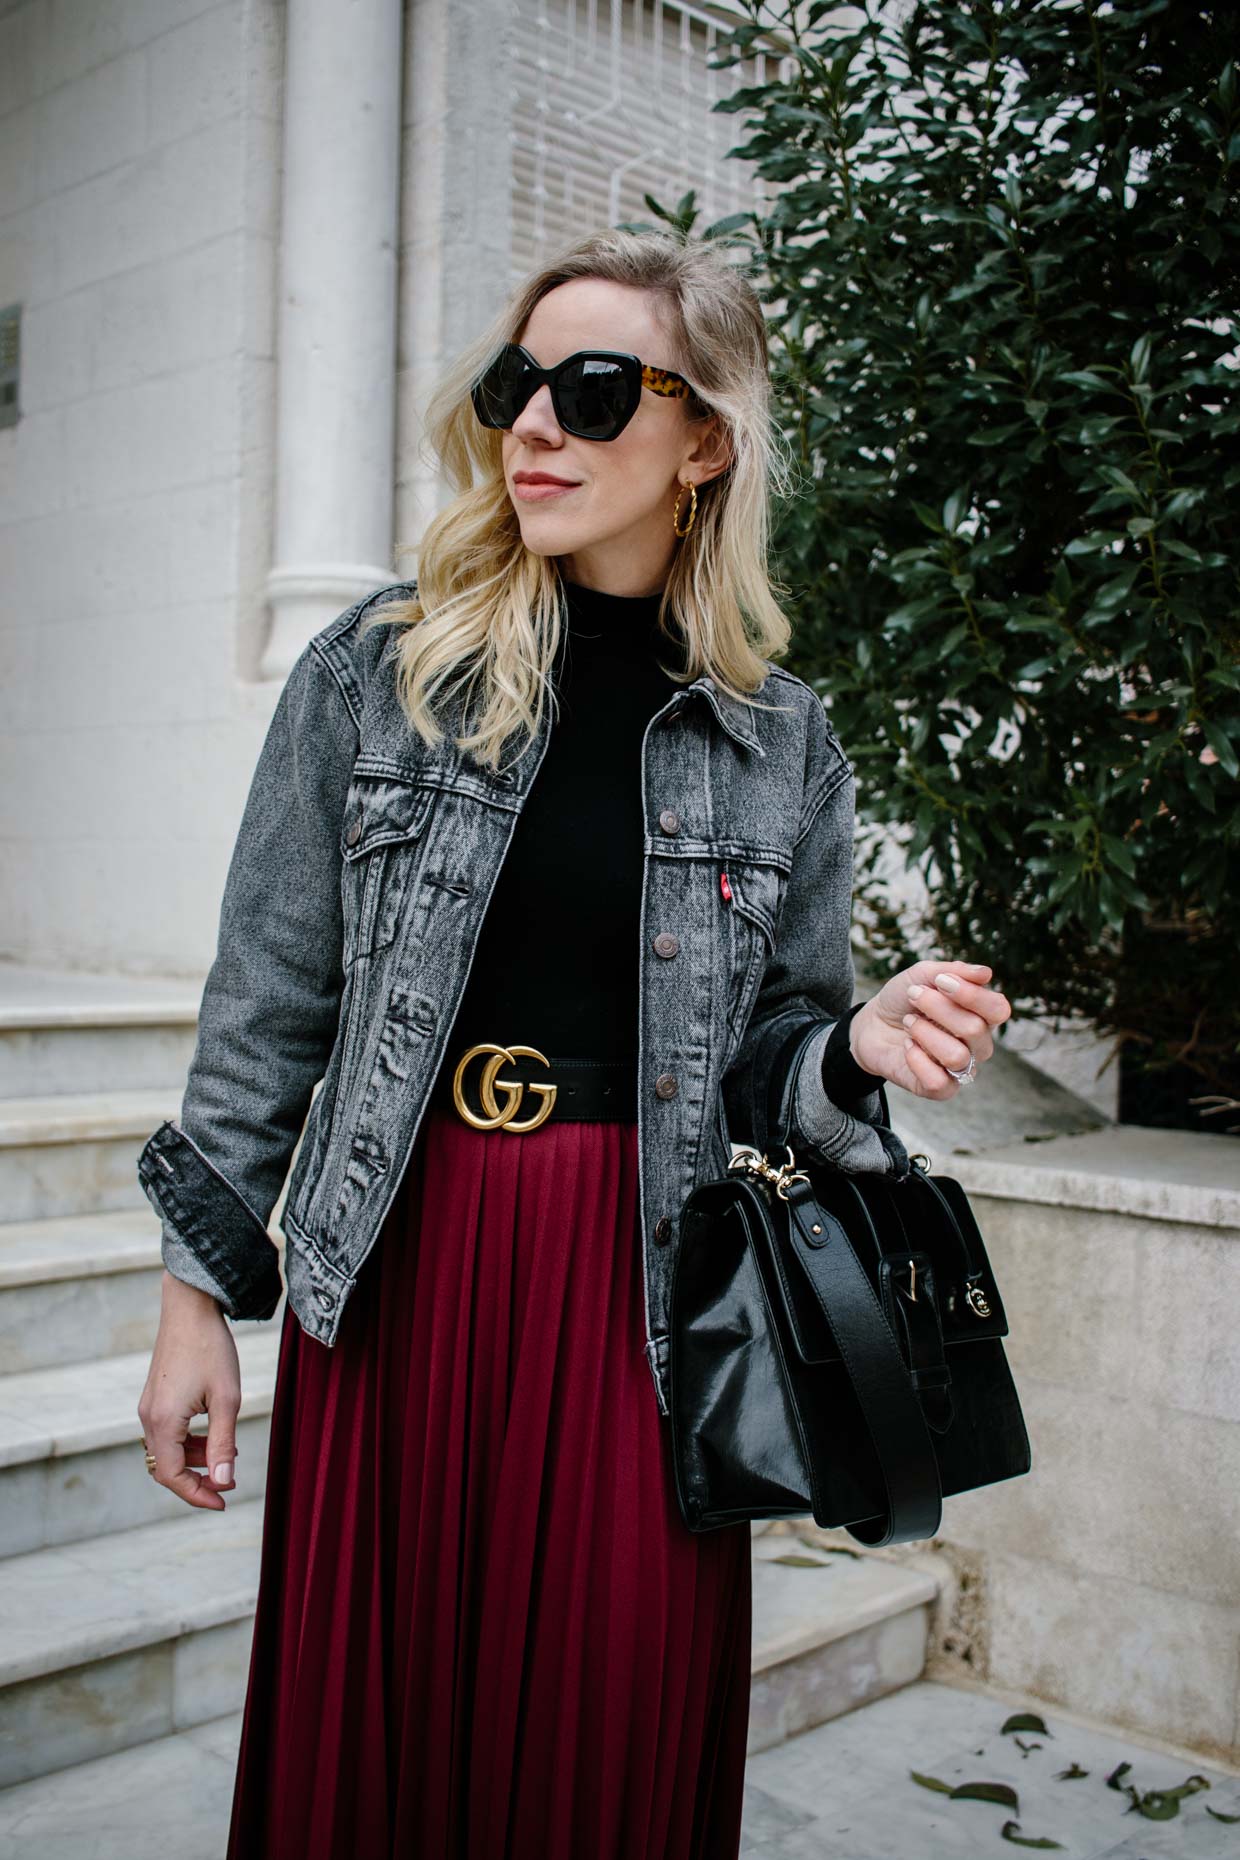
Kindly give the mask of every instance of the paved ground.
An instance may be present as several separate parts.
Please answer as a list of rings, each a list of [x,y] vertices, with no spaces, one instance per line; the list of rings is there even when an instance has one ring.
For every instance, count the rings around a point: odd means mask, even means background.
[[[1082,1729],[1045,1710],[1050,1739],[1026,1737],[1027,1754],[999,1728],[1014,1707],[979,1694],[923,1680],[749,1760],[742,1855],[768,1860],[1010,1860],[1023,1850],[1000,1834],[1012,1811],[990,1802],[946,1798],[913,1782],[911,1768],[954,1785],[975,1779],[1006,1783],[1018,1791],[1020,1835],[1058,1841],[1065,1860],[1240,1860],[1240,1827],[1212,1819],[1204,1805],[1240,1815],[1240,1778],[1148,1749],[1124,1738]],[[0,1792],[0,1860],[196,1860],[222,1860],[241,1715],[235,1716]],[[1107,1787],[1104,1778],[1125,1760],[1133,1765],[1124,1780],[1145,1791],[1176,1786],[1198,1771],[1213,1785],[1184,1799],[1178,1819],[1160,1823],[1129,1812],[1129,1796]],[[1055,1781],[1055,1773],[1075,1763],[1089,1774],[1071,1781]]]

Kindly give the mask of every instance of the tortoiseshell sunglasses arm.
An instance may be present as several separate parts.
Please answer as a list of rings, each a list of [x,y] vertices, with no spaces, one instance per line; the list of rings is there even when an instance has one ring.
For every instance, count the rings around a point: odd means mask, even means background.
[[[691,398],[694,391],[688,381],[682,376],[672,371],[662,369],[649,365],[643,365],[641,372],[642,383],[656,393],[665,397],[680,398]]]

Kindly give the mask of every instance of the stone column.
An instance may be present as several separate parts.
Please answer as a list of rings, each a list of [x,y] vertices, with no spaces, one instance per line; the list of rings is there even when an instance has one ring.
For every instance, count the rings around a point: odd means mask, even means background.
[[[396,276],[401,134],[402,0],[367,0],[365,5],[342,6],[338,0],[289,0],[284,106],[284,159],[278,329],[279,344],[274,563],[267,582],[273,622],[261,669],[264,678],[283,679],[310,636],[356,598],[398,576],[392,566],[396,377]]]

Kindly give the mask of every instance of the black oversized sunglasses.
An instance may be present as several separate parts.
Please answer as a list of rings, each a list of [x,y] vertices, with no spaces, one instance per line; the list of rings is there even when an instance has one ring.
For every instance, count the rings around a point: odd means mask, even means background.
[[[634,354],[603,350],[581,350],[544,370],[522,346],[510,342],[499,353],[471,388],[471,399],[478,418],[487,427],[510,430],[529,400],[544,382],[549,386],[556,419],[564,432],[581,438],[603,441],[616,439],[637,410],[643,386],[665,397],[697,399],[696,392],[683,375],[645,364]]]

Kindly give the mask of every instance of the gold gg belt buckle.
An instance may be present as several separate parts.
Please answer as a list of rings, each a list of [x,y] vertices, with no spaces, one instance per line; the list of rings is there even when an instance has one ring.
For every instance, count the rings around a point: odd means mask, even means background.
[[[507,1080],[496,1078],[500,1067],[523,1054],[549,1067],[547,1056],[531,1046],[518,1044],[508,1047],[489,1042],[482,1042],[471,1047],[463,1054],[454,1071],[452,1083],[453,1102],[461,1117],[475,1129],[501,1128],[514,1133],[534,1130],[549,1117],[557,1092],[557,1084],[538,1081]],[[471,1061],[483,1054],[489,1054],[479,1076],[479,1096],[488,1116],[481,1117],[471,1110],[464,1099],[463,1076]],[[521,1104],[525,1089],[543,1095],[544,1102],[535,1115],[517,1122],[514,1115]],[[501,1107],[497,1102],[494,1088],[498,1084],[509,1094],[507,1103]]]

